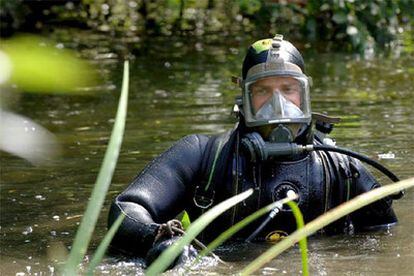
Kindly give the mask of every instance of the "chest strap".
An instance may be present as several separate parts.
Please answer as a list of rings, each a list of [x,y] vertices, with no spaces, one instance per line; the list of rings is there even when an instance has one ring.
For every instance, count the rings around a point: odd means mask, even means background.
[[[230,138],[234,132],[232,129],[224,134],[217,136],[212,137],[208,142],[205,151],[205,158],[206,162],[204,164],[204,175],[203,179],[200,184],[201,185],[196,186],[195,193],[193,198],[194,204],[198,207],[202,209],[207,209],[213,204],[215,195],[215,187],[217,180],[223,175],[224,167],[223,169],[224,162],[222,162],[224,157],[228,156],[229,150],[231,147],[229,142]],[[219,167],[221,168],[217,168],[218,164],[220,164]]]

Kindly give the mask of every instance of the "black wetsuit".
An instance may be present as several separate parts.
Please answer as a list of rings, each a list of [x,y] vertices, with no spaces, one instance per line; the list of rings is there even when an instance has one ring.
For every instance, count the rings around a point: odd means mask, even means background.
[[[220,216],[205,230],[200,238],[205,241],[214,238],[233,224],[279,197],[286,187],[293,187],[300,195],[299,206],[304,215],[305,221],[309,221],[350,198],[379,186],[371,174],[355,159],[336,153],[313,152],[291,160],[266,162],[258,164],[250,163],[239,151],[241,132],[237,129],[225,139],[221,136],[190,135],[183,138],[149,164],[133,181],[131,185],[114,200],[108,217],[110,226],[121,212],[125,213],[126,217],[112,242],[112,248],[128,254],[143,256],[152,246],[159,224],[174,218],[185,209],[193,221],[204,211],[194,204],[196,186],[204,187],[211,175],[212,180],[209,184],[209,196],[214,199],[214,205],[236,194],[251,188],[255,188],[254,194],[239,205]],[[391,199],[386,199],[370,205],[325,228],[328,233],[339,233],[352,228],[357,231],[396,223],[397,219],[391,207]],[[289,210],[280,212],[262,232],[260,239],[276,229],[288,233],[295,230],[296,223]],[[244,230],[238,233],[237,237],[244,238],[253,232],[263,220],[259,219]],[[211,166],[216,155],[218,141],[225,141],[219,153],[215,166]],[[321,143],[316,138],[314,143]]]

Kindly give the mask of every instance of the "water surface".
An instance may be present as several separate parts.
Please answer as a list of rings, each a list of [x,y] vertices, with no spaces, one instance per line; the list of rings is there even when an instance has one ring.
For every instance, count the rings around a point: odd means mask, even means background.
[[[113,43],[96,34],[85,37],[71,36],[64,32],[57,32],[53,35],[68,47],[75,48],[98,67],[103,77],[97,96],[50,96],[22,95],[12,101],[11,108],[45,126],[57,136],[64,151],[54,164],[44,167],[34,167],[25,161],[1,152],[1,182],[0,275],[47,275],[56,273],[57,261],[71,244],[102,160],[115,115],[122,77],[122,63],[119,59],[119,51],[113,51]],[[239,74],[245,47],[255,39],[242,38],[224,45],[213,43],[173,39],[156,39],[149,46],[136,48],[131,65],[129,106],[125,137],[115,175],[92,242],[92,247],[96,246],[106,231],[106,218],[110,202],[148,162],[184,135],[195,133],[218,133],[232,127],[235,121],[230,115],[235,96],[240,92],[230,81],[230,76]],[[306,50],[304,56],[307,63],[307,73],[313,77],[312,98],[312,110],[339,116],[344,119],[331,134],[339,144],[365,154],[377,160],[379,154],[393,153],[395,158],[380,161],[391,169],[402,179],[413,176],[414,155],[413,130],[413,102],[414,57],[408,53],[382,54],[366,59],[343,53],[316,53]],[[412,190],[393,205],[401,223],[387,232],[363,233],[351,236],[314,237],[309,240],[310,271],[314,275],[376,275],[380,274],[409,275],[414,269],[414,194]],[[231,268],[207,262],[193,269],[191,274],[235,274],[269,246],[265,244],[248,245],[237,244],[221,248],[218,253],[229,262]],[[295,247],[271,262],[257,274],[263,275],[278,274],[299,274],[301,269],[299,249]],[[123,262],[108,258],[99,268],[100,272],[114,275],[142,273],[142,261]],[[375,172],[384,185],[390,182],[385,177]]]

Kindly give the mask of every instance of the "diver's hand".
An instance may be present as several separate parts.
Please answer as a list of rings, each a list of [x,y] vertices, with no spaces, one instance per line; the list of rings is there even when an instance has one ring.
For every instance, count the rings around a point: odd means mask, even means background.
[[[183,226],[179,220],[173,219],[174,220],[170,220],[165,223],[164,223],[159,226],[157,234],[154,240],[154,244],[158,242],[159,240],[164,239],[167,237],[169,238],[183,234],[184,232]]]
[[[161,253],[178,240],[183,232],[182,224],[177,220],[171,220],[166,223],[160,225],[152,247],[148,252],[146,258],[146,263],[148,267],[152,262],[156,260]],[[173,262],[168,269],[175,267],[176,265],[180,265],[197,256],[198,252],[192,245],[189,245],[184,247],[183,251],[181,253]]]

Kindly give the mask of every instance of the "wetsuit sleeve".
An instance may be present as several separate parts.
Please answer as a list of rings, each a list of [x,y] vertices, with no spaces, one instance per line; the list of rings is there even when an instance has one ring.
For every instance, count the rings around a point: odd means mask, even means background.
[[[111,225],[122,212],[126,216],[111,244],[112,249],[133,255],[143,256],[151,247],[159,226],[159,223],[163,223],[173,218],[183,210],[188,202],[192,202],[194,187],[201,174],[200,172],[205,145],[207,144],[208,137],[200,135],[191,135],[183,138],[162,154],[151,162],[133,181],[128,188],[115,198],[110,210],[108,224]]]
[[[388,197],[387,198],[379,200],[358,210],[351,214],[351,219],[355,228],[355,230],[360,231],[373,230],[385,228],[397,223],[397,218],[391,206],[393,201]],[[357,160],[353,159],[351,162],[351,169],[353,173],[355,181],[353,186],[354,188],[354,196],[358,195],[376,188],[380,187],[380,185],[370,172]]]

